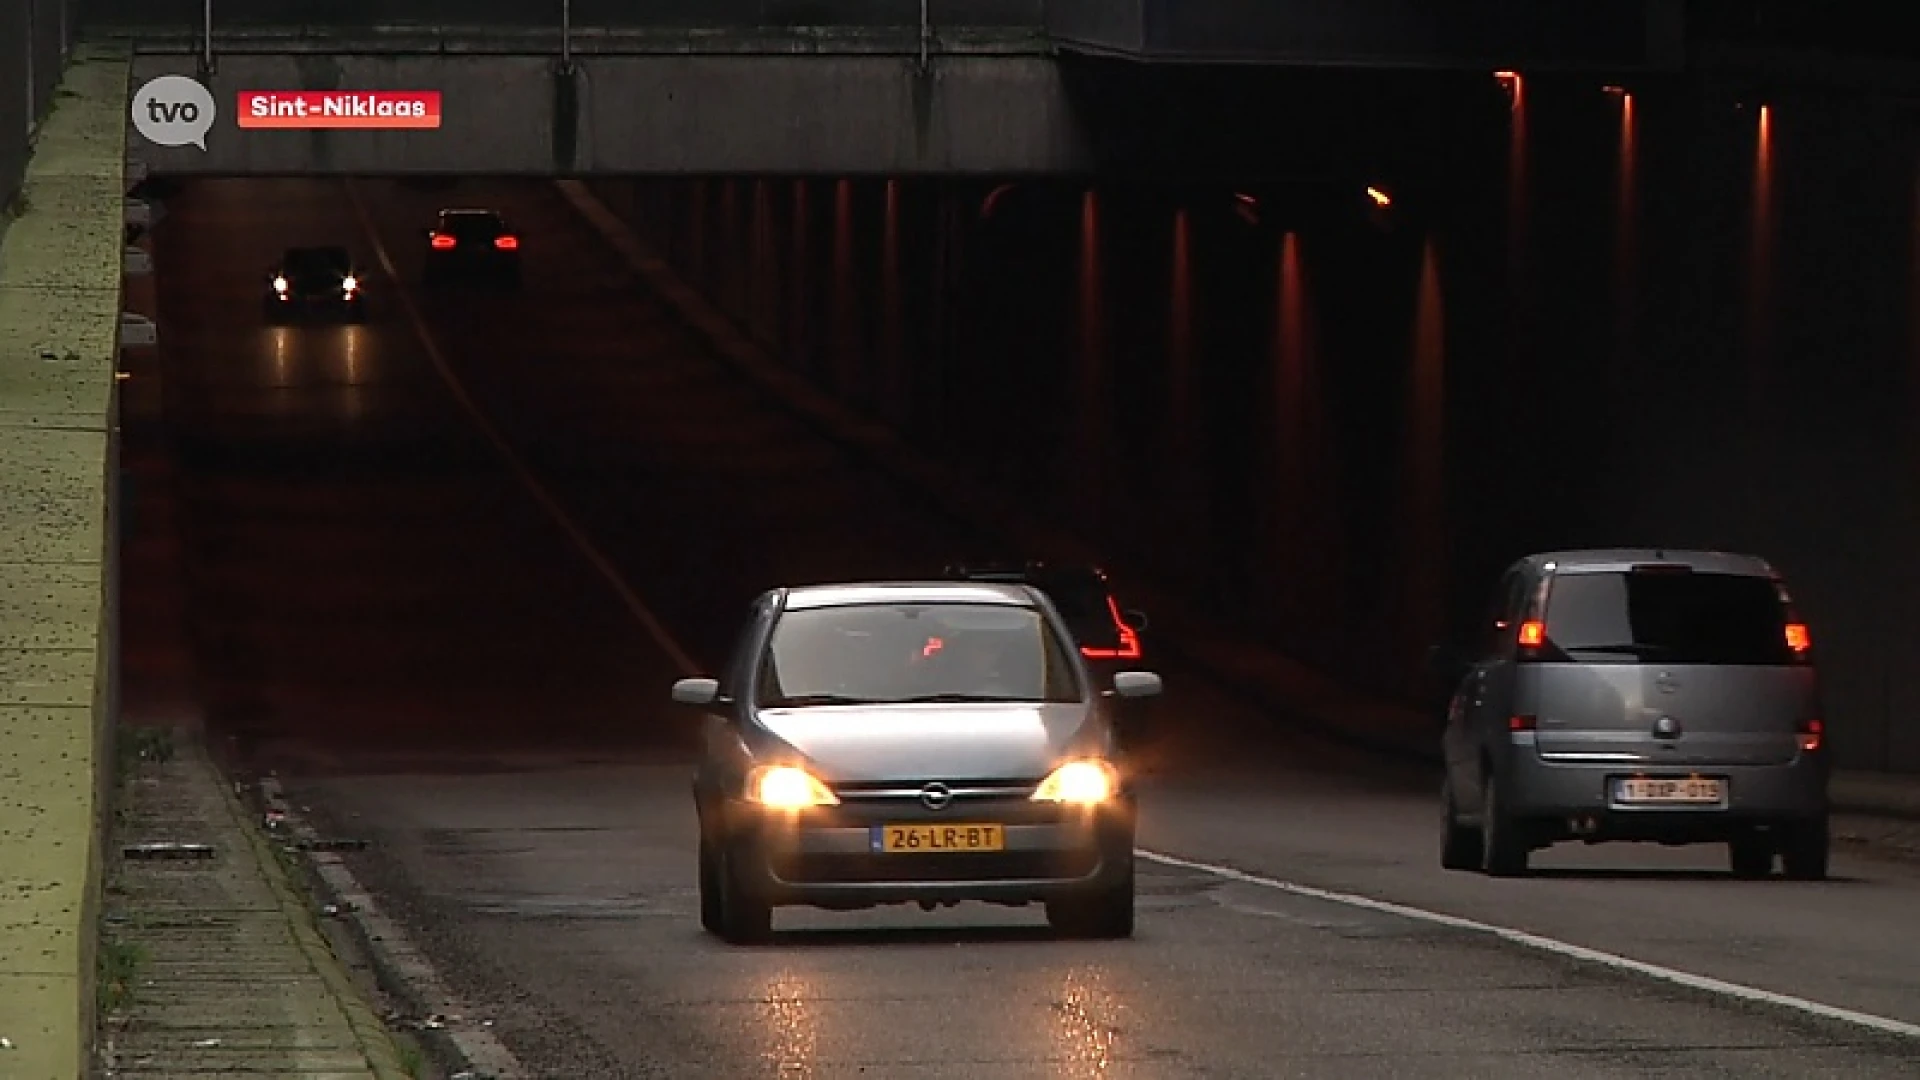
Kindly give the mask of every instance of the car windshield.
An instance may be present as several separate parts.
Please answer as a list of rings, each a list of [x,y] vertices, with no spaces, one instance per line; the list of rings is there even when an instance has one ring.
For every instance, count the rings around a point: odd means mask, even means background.
[[[812,705],[975,701],[1071,703],[1082,699],[1070,655],[1039,610],[1021,606],[968,603],[870,604],[790,611],[776,624],[762,665],[756,698],[762,708]]]
[[[348,273],[351,267],[351,261],[345,248],[306,248],[289,250],[286,255],[284,266],[285,273],[290,277],[303,278],[328,276],[339,277]]]
[[[1794,662],[1786,637],[1788,614],[1781,592],[1773,581],[1758,576],[1689,572],[1566,573],[1554,578],[1548,596],[1545,632],[1549,644],[1569,661],[1588,663],[1647,663],[1681,665],[1778,665]]]

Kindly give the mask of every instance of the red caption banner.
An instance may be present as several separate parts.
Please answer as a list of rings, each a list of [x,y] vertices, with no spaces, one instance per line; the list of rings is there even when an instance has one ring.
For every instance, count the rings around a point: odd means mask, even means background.
[[[236,124],[242,129],[435,129],[441,126],[441,92],[433,91],[248,91],[238,93]]]

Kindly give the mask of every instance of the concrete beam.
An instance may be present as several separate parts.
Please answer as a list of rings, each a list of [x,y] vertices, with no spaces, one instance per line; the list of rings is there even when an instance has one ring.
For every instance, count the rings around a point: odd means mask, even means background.
[[[134,155],[155,173],[229,175],[575,174],[1006,175],[1083,172],[1094,166],[1089,147],[1056,65],[1042,56],[944,56],[923,72],[914,58],[887,56],[602,56],[581,58],[569,79],[548,56],[476,57],[379,55],[223,56],[210,83],[219,112],[206,150],[159,147],[131,134]],[[241,90],[440,90],[444,121],[437,131],[266,131],[238,129],[233,118]],[[182,55],[146,55],[135,58],[133,86],[165,74],[193,75],[195,61]]]

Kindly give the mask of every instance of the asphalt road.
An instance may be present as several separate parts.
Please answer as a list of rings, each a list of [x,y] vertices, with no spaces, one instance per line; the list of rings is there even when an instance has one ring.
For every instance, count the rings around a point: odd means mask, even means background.
[[[173,199],[157,240],[165,398],[182,477],[202,692],[211,724],[290,777],[289,791],[331,828],[372,842],[354,868],[410,930],[463,1000],[541,1077],[837,1077],[1920,1076],[1920,1039],[1737,1000],[1726,987],[1686,988],[1571,955],[1570,945],[1920,1026],[1920,870],[1869,850],[1842,849],[1832,883],[1735,882],[1719,849],[1556,849],[1539,878],[1499,882],[1438,870],[1432,779],[1277,731],[1246,705],[1175,668],[1146,780],[1142,845],[1190,864],[1146,863],[1138,938],[1108,945],[1050,941],[1036,913],[989,908],[838,915],[783,910],[774,947],[731,950],[697,933],[685,750],[689,721],[664,703],[679,664],[645,624],[655,618],[695,662],[710,663],[755,591],[774,582],[909,573],[987,542],[868,472],[727,374],[623,271],[549,188],[489,184],[441,194],[375,182],[201,181]],[[442,200],[502,205],[524,229],[529,272],[523,294],[414,296],[418,230]],[[258,315],[264,267],[287,244],[346,239],[374,268],[368,325],[270,330]],[[1528,947],[1430,913],[1551,938]]]

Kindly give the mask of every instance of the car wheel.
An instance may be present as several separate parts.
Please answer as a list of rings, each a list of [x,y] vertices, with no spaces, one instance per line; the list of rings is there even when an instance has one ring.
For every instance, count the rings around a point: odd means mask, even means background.
[[[1479,828],[1459,823],[1457,804],[1449,777],[1442,784],[1442,840],[1441,863],[1445,870],[1463,871],[1480,869],[1482,856],[1482,840]]]
[[[1135,927],[1135,888],[1133,871],[1130,865],[1123,881],[1099,891],[1046,903],[1046,913],[1050,926],[1062,936],[1089,939],[1122,939],[1132,937]]]
[[[1483,781],[1483,804],[1481,818],[1481,869],[1487,875],[1497,877],[1523,876],[1528,870],[1530,851],[1516,821],[1504,809],[1499,791],[1500,784],[1488,769]]]
[[[723,897],[720,876],[720,859],[711,842],[703,836],[699,843],[698,858],[698,886],[701,927],[707,932],[719,935],[723,928]]]
[[[718,914],[720,936],[733,944],[753,944],[763,942],[771,936],[771,904],[746,881],[743,871],[744,853],[736,846],[724,847],[720,863],[721,897]]]
[[[1829,872],[1830,831],[1828,819],[1823,816],[1810,822],[1795,825],[1788,829],[1781,853],[1785,876],[1793,880],[1810,881],[1826,880]]]
[[[1748,832],[1729,841],[1730,868],[1734,875],[1741,878],[1756,879],[1768,877],[1773,871],[1776,852],[1770,836]]]

